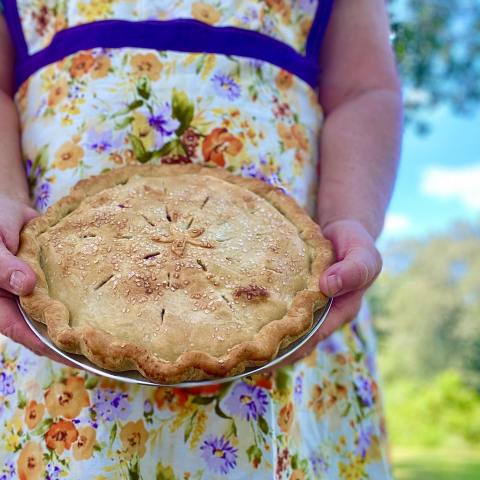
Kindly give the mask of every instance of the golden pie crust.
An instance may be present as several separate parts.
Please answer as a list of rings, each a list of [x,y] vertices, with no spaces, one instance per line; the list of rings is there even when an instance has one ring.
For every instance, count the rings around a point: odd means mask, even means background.
[[[319,276],[333,261],[332,245],[322,235],[319,227],[296,202],[279,189],[258,180],[239,177],[225,170],[194,165],[149,165],[120,168],[79,182],[67,196],[49,208],[45,214],[31,221],[22,232],[19,256],[33,268],[39,278],[34,292],[21,298],[21,304],[30,317],[47,325],[50,339],[63,350],[83,355],[98,366],[114,371],[137,370],[148,379],[162,384],[230,376],[270,361],[283,348],[307,332],[312,324],[314,313],[328,301],[319,290]]]

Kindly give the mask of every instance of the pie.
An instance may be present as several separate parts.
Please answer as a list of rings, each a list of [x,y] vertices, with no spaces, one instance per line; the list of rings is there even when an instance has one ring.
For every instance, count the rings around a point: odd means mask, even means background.
[[[314,312],[324,305],[328,299],[319,291],[319,275],[334,261],[331,243],[323,237],[317,224],[282,190],[258,180],[236,176],[223,169],[189,165],[149,165],[120,168],[79,182],[67,196],[49,208],[45,214],[31,221],[22,232],[19,256],[32,266],[38,278],[34,293],[21,298],[21,304],[29,317],[46,324],[50,339],[64,351],[85,355],[94,364],[113,371],[136,370],[153,382],[170,383],[224,377],[241,373],[248,367],[262,365],[274,358],[280,350],[306,333],[312,325]]]

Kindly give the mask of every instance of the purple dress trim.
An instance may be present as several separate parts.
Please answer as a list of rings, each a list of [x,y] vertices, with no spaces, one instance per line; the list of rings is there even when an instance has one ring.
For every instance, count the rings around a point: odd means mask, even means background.
[[[308,37],[306,47],[306,54],[309,58],[318,62],[320,55],[320,49],[328,23],[330,18],[334,0],[319,0],[316,13]]]
[[[32,55],[29,54],[15,0],[4,0],[5,15],[16,50],[16,60],[15,79],[17,88],[34,73],[45,66],[60,60],[79,51],[100,47],[107,48],[131,47],[170,51],[224,54],[257,59],[273,64],[299,77],[313,88],[318,86],[320,72],[318,53],[334,0],[320,0],[307,42],[307,55],[303,55],[287,44],[259,32],[235,27],[215,27],[193,19],[179,19],[164,21],[151,20],[143,21],[111,20],[98,21],[69,28],[57,33],[48,47]]]

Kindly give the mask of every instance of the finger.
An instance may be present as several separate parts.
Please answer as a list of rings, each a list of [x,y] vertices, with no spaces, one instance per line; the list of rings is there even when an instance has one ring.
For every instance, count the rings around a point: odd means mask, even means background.
[[[0,240],[0,288],[10,292],[16,295],[28,295],[33,289],[36,282],[36,276],[31,268],[11,253]]]
[[[382,266],[382,261],[380,255],[375,247],[358,246],[349,250],[341,262],[336,263],[327,269],[321,277],[320,282],[320,289],[327,295],[333,297],[338,297],[350,292],[368,287],[380,273]]]
[[[20,344],[40,356],[46,356],[53,360],[74,368],[77,368],[77,366],[60,356],[45,344],[35,335],[22,317],[14,300],[10,299],[5,296],[0,296],[0,333],[8,337],[15,342]]]
[[[30,207],[27,207],[25,211],[24,218],[24,222],[27,223],[34,218],[36,218],[39,214],[36,210]]]

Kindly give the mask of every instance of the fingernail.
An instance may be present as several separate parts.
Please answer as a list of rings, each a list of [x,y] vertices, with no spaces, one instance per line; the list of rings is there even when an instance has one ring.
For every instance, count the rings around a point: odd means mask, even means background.
[[[342,288],[342,283],[341,279],[338,275],[332,274],[334,275],[329,275],[327,278],[327,284],[330,296],[333,296],[339,292]]]
[[[10,285],[16,294],[17,293],[21,293],[23,289],[26,276],[22,271],[15,271],[11,274],[10,279]]]

